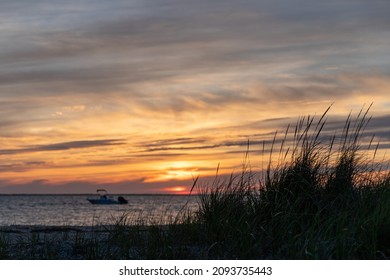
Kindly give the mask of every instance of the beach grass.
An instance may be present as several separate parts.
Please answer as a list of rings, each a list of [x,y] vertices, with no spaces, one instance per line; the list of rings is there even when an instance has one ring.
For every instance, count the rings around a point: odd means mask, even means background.
[[[322,116],[307,116],[299,119],[295,125],[276,135],[271,145],[268,149],[263,145],[264,156],[269,158],[267,168],[260,173],[253,172],[249,162],[249,146],[244,158],[241,172],[227,177],[217,174],[212,182],[200,182],[196,179],[191,191],[196,190],[200,210],[192,212],[185,208],[169,223],[159,223],[131,218],[130,213],[124,213],[110,226],[98,225],[91,227],[86,231],[69,228],[55,233],[46,231],[30,232],[28,238],[11,239],[5,232],[0,234],[0,258],[45,259],[390,259],[390,176],[383,162],[376,163],[375,158],[378,148],[364,132],[370,119],[368,115],[369,109],[361,110],[356,117],[348,116],[340,133],[329,134],[326,129],[328,108]]]
[[[256,180],[254,175],[245,164],[241,176],[232,176],[226,181],[215,181],[201,196],[201,205],[198,216],[207,229],[207,236],[209,243],[214,245],[209,257],[213,258],[266,259],[380,259],[389,257],[390,223],[390,201],[389,174],[375,168],[374,159],[377,147],[373,147],[372,158],[367,158],[370,154],[367,150],[372,146],[370,141],[367,149],[363,149],[362,139],[364,130],[369,121],[368,110],[361,111],[355,119],[349,116],[340,135],[324,135],[327,111],[317,119],[309,116],[299,119],[290,137],[287,128],[279,147],[275,147],[277,142],[275,136],[270,153],[278,152],[279,161],[273,165],[271,153],[268,167],[261,180]],[[290,146],[286,146],[289,138]]]

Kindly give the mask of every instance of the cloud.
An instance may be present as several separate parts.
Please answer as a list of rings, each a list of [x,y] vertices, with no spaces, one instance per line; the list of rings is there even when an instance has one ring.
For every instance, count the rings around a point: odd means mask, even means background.
[[[382,74],[389,68],[382,56],[387,53],[386,46],[388,42],[382,34],[387,30],[389,21],[385,11],[389,4],[381,0],[369,6],[363,1],[332,1],[321,4],[299,0],[299,7],[287,1],[266,2],[258,1],[211,3],[207,1],[186,2],[178,1],[114,1],[108,5],[104,1],[55,3],[37,0],[37,8],[25,9],[26,1],[4,3],[3,15],[8,15],[5,21],[9,26],[4,35],[4,44],[0,49],[0,61],[7,66],[0,70],[0,91],[2,97],[17,96],[21,99],[32,99],[35,109],[24,110],[24,105],[12,106],[14,114],[7,114],[8,120],[16,114],[26,121],[26,115],[37,115],[35,111],[41,104],[50,107],[44,100],[50,98],[59,104],[63,96],[70,96],[87,102],[75,100],[76,105],[82,103],[87,107],[101,99],[110,102],[111,110],[132,110],[146,117],[149,113],[178,114],[189,112],[221,111],[241,107],[265,107],[272,103],[314,100],[331,102],[341,98],[346,100],[356,95],[367,94],[374,85],[361,83],[361,77],[356,76],[348,81],[341,73],[352,74],[360,70],[363,77],[373,66],[384,80],[389,78]],[[58,112],[65,113],[60,107],[46,115],[51,117]],[[27,25],[27,18],[34,24]]]
[[[295,123],[297,115],[320,113],[335,100],[335,114],[329,116],[328,127],[324,132],[327,136],[342,128],[344,115],[374,101],[373,118],[364,136],[368,138],[371,131],[384,141],[389,141],[388,118],[389,67],[388,55],[390,19],[388,13],[390,2],[378,0],[368,1],[331,0],[324,2],[306,0],[244,1],[117,0],[109,1],[97,0],[75,1],[36,0],[32,6],[28,0],[12,1],[1,1],[0,76],[0,138],[2,146],[0,153],[9,160],[0,166],[3,175],[13,177],[7,171],[19,171],[18,177],[41,177],[46,168],[51,179],[80,172],[82,178],[99,177],[102,170],[111,165],[116,167],[115,176],[121,176],[137,167],[136,171],[156,168],[160,162],[204,157],[208,160],[226,159],[232,167],[233,157],[229,153],[244,153],[248,138],[253,146],[271,142],[274,130],[282,131],[288,123]],[[92,148],[109,147],[101,153],[92,153]],[[67,156],[69,149],[73,157],[57,157],[61,151]]]
[[[123,145],[124,143],[122,139],[106,139],[102,140],[88,140],[74,141],[51,144],[32,146],[16,149],[4,149],[0,150],[0,154],[7,155],[36,152],[64,151],[71,149],[84,149],[93,147],[110,146]]]
[[[48,165],[47,162],[43,161],[29,161],[27,162],[21,163],[1,164],[0,167],[0,172],[8,172],[12,170],[12,172],[25,172],[25,171],[37,168],[47,168]]]
[[[72,24],[67,24],[62,19],[48,18],[56,23],[52,30],[47,22],[40,20],[40,15],[49,16],[53,9],[37,9],[32,21],[38,24],[30,27],[30,35],[23,37],[14,36],[22,29],[8,31],[10,43],[18,47],[0,50],[0,60],[11,66],[0,72],[0,83],[4,86],[25,83],[64,83],[59,90],[63,93],[77,89],[83,92],[102,92],[102,84],[104,91],[135,83],[199,74],[233,72],[239,76],[238,70],[245,69],[245,75],[252,75],[255,70],[259,76],[273,77],[275,69],[299,62],[303,63],[295,69],[298,74],[311,72],[310,68],[350,62],[359,64],[365,57],[374,55],[368,46],[375,46],[377,40],[383,40],[380,30],[387,30],[388,19],[384,12],[389,5],[380,0],[368,7],[364,1],[355,1],[353,5],[348,1],[341,1],[324,4],[307,5],[307,1],[300,1],[299,8],[289,2],[270,3],[254,1],[248,1],[244,4],[232,0],[222,4],[202,1],[192,3],[177,1],[149,2],[133,5],[118,0],[106,6],[101,0],[83,4],[73,2],[55,5],[58,15],[62,11],[75,11]],[[11,13],[15,9],[32,17],[31,11],[21,9],[26,3],[8,4],[4,10]],[[17,16],[14,20],[21,28],[27,24]],[[38,6],[44,6],[47,1],[38,1]],[[362,40],[360,44],[356,44],[357,39]],[[375,52],[379,55],[377,46]]]

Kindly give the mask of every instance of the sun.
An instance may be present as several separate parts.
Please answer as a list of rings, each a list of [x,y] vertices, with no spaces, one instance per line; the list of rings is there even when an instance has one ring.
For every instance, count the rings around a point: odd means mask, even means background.
[[[185,186],[171,186],[173,187],[168,187],[163,190],[173,194],[188,194],[189,192],[187,187]]]
[[[173,162],[167,162],[160,165],[159,170],[159,174],[153,179],[156,181],[179,180],[187,180],[193,178],[198,172],[198,168],[194,167],[191,163],[183,161],[175,161]]]

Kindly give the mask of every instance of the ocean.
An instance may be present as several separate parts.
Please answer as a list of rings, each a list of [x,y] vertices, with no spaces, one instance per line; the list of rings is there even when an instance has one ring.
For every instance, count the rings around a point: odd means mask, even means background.
[[[128,200],[128,204],[120,205],[116,204],[112,205],[93,205],[86,199],[94,197],[89,195],[0,195],[0,226],[22,225],[25,226],[90,226],[102,224],[109,225],[114,224],[122,215],[127,215],[128,220],[135,220],[140,219],[148,223],[166,223],[175,218],[184,206],[188,209],[195,211],[198,209],[197,196],[163,195],[122,195]]]

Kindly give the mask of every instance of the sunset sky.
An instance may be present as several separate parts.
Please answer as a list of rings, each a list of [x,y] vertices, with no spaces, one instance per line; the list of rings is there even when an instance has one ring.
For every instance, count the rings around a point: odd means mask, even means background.
[[[195,0],[70,0],[66,1],[48,0],[1,0],[0,5],[0,159],[0,193],[89,193],[102,186],[112,192],[137,193],[185,192],[197,176],[204,180],[214,175],[219,164],[221,174],[239,171],[248,140],[251,144],[250,162],[254,169],[261,168],[260,143],[271,140],[275,130],[282,130],[303,114],[319,115],[334,102],[329,114],[334,132],[340,127],[349,112],[357,113],[363,106],[373,103],[370,113],[373,117],[368,129],[382,144],[382,154],[390,143],[390,0],[330,0],[324,1],[302,0]]]

